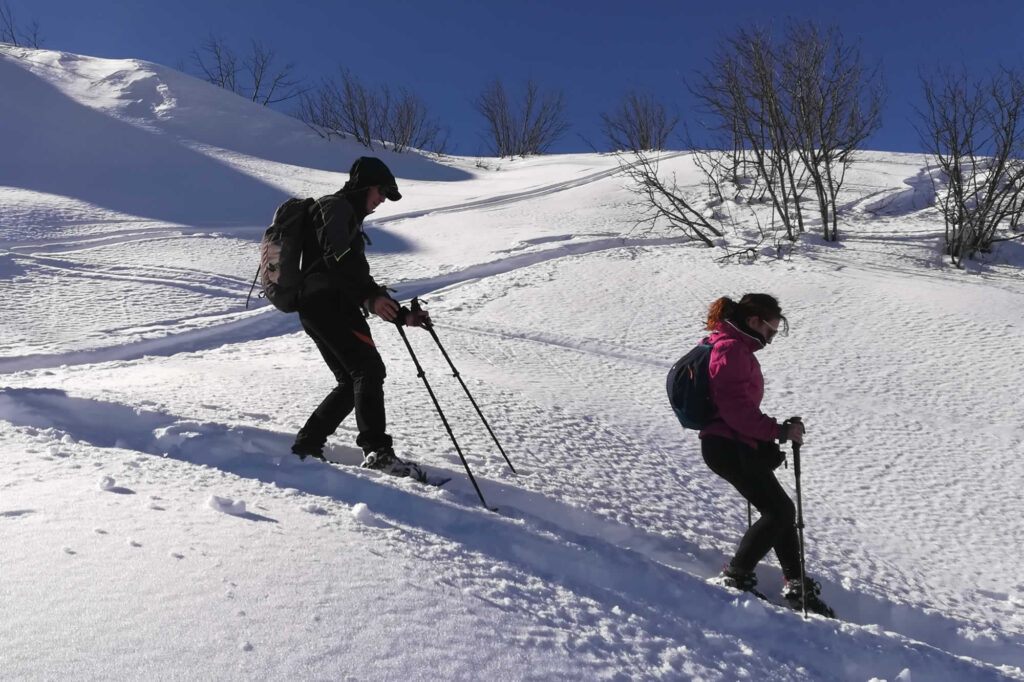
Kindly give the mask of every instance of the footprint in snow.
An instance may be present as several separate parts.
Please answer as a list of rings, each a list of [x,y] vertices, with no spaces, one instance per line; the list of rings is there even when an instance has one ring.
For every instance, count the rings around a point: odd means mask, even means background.
[[[17,518],[31,514],[36,511],[32,509],[18,509],[16,510],[12,510],[0,512],[0,518]]]

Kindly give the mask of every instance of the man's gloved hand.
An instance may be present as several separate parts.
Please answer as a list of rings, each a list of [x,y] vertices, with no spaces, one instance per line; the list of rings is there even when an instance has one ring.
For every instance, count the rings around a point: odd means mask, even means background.
[[[419,310],[405,311],[404,322],[407,326],[414,327],[424,327],[429,328],[432,324],[429,313],[425,310]]]
[[[399,306],[397,302],[385,295],[381,295],[374,298],[371,303],[371,311],[379,317],[388,322],[394,322],[399,312]]]

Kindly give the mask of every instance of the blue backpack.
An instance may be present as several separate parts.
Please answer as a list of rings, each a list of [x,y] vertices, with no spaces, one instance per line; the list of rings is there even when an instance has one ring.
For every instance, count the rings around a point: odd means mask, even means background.
[[[672,367],[667,377],[666,387],[669,401],[681,425],[688,429],[701,430],[709,424],[716,410],[711,397],[709,365],[713,342],[702,342],[679,359]]]

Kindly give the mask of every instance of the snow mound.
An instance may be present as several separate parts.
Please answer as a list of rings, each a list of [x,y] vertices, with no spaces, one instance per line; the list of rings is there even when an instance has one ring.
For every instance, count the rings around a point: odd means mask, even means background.
[[[231,515],[241,515],[246,513],[246,503],[242,500],[233,500],[229,498],[212,495],[207,501],[207,506],[216,511]]]

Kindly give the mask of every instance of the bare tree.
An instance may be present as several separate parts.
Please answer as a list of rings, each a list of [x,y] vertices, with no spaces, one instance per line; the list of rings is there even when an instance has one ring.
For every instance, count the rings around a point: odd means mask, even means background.
[[[789,238],[794,241],[802,226],[802,215],[799,204],[802,192],[793,167],[793,139],[787,126],[783,124],[785,117],[777,91],[777,64],[768,33],[759,30],[749,31],[744,29],[725,41],[709,63],[709,70],[699,75],[699,83],[690,89],[710,119],[706,126],[712,134],[727,140],[738,156],[731,167],[751,173],[753,182],[748,191],[755,196],[759,190],[768,197]],[[721,160],[700,165],[721,166]]]
[[[546,153],[550,146],[568,131],[569,125],[565,118],[565,107],[563,94],[559,91],[541,93],[538,84],[532,79],[526,82],[520,106],[515,106],[508,97],[503,82],[496,77],[480,94],[474,102],[476,109],[486,120],[488,137],[493,152],[500,157],[526,156]]]
[[[447,144],[447,135],[436,118],[431,118],[426,103],[415,94],[405,89],[394,92],[385,85],[376,91],[367,87],[347,69],[342,69],[339,78],[326,80],[313,92],[303,94],[297,116],[323,135],[351,136],[370,150],[377,145],[400,152],[413,147],[444,154]]]
[[[988,252],[995,242],[1011,238],[999,236],[1000,227],[1015,229],[1021,216],[1024,187],[1024,80],[1019,72],[1005,68],[987,78],[971,83],[964,71],[946,70],[932,77],[922,76],[925,104],[919,112],[918,130],[922,143],[939,170],[933,178],[938,207],[945,220],[945,248],[953,264],[959,267],[978,252]]]
[[[642,93],[632,90],[623,97],[616,110],[610,113],[601,113],[602,131],[610,146],[610,151],[625,151],[664,150],[667,139],[679,121],[678,114],[667,112],[665,106],[648,93]]]
[[[877,70],[869,71],[863,63],[858,47],[845,43],[838,28],[834,26],[823,32],[811,22],[791,25],[781,52],[782,86],[789,108],[789,121],[795,141],[795,148],[811,180],[818,203],[824,238],[828,241],[838,241],[838,221],[837,198],[854,154],[868,137],[880,127],[880,114],[884,100],[884,87]]]
[[[288,101],[300,96],[304,91],[301,85],[301,80],[294,77],[294,64],[290,63],[278,66],[275,51],[254,40],[251,45],[251,51],[244,61],[245,68],[250,78],[249,92],[251,101],[265,105],[269,105]]]
[[[0,42],[7,43],[17,46],[36,48],[40,48],[42,44],[40,29],[38,22],[34,20],[26,27],[18,26],[9,3],[5,1],[0,6]]]
[[[192,62],[206,81],[237,94],[243,94],[237,82],[239,67],[233,51],[218,37],[210,35],[199,49],[193,49],[191,53]]]
[[[394,95],[385,85],[382,89],[382,101],[379,138],[388,142],[394,152],[402,152],[410,148],[427,149],[443,155],[447,146],[447,131],[443,131],[437,119],[430,117],[427,105],[420,97],[403,88]]]
[[[304,90],[301,86],[301,80],[293,77],[294,65],[290,63],[278,66],[275,52],[258,41],[252,41],[249,54],[240,61],[228,44],[218,37],[211,34],[199,49],[194,49],[191,54],[193,64],[204,79],[211,83],[266,106],[291,100],[302,95]]]
[[[697,162],[708,176],[709,187],[719,199],[724,195],[722,183],[746,184],[751,196],[766,196],[791,241],[806,230],[802,202],[809,189],[816,195],[825,240],[838,240],[837,197],[854,156],[867,137],[879,127],[883,92],[879,74],[864,67],[857,47],[845,44],[837,27],[823,31],[810,23],[790,23],[782,42],[773,41],[769,33],[760,29],[742,29],[725,41],[691,91],[709,118],[706,128],[721,142],[703,154]]]

